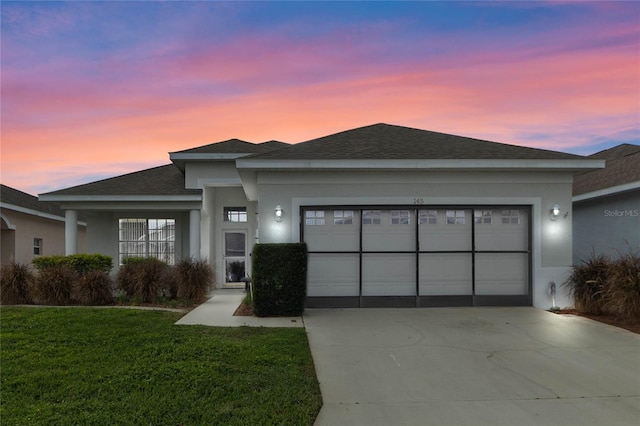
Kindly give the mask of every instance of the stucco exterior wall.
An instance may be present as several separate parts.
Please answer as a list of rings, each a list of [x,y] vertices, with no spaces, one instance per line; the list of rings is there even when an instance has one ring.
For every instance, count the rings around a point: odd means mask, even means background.
[[[200,189],[208,185],[240,185],[240,178],[233,159],[226,161],[194,162],[187,162],[185,166],[185,188],[192,189]]]
[[[410,205],[414,204],[435,205],[500,205],[509,204],[528,205],[532,207],[533,306],[549,308],[552,303],[549,293],[549,282],[556,282],[559,293],[556,299],[556,305],[567,306],[572,303],[559,285],[565,280],[572,262],[572,229],[571,192],[573,177],[571,173],[549,172],[403,172],[390,171],[373,173],[363,172],[259,172],[258,177],[259,209],[259,232],[260,242],[278,242],[299,241],[300,205]],[[559,219],[551,221],[549,211],[554,204],[560,205],[562,210]],[[284,210],[283,221],[279,223],[274,221],[273,212],[278,203]]]
[[[46,218],[2,208],[2,215],[11,225],[15,226],[15,230],[2,229],[2,265],[8,263],[12,258],[19,263],[29,264],[34,256],[34,238],[43,239],[41,256],[65,255],[65,228],[64,217],[59,220]],[[82,249],[86,248],[86,227],[78,225],[78,247]]]
[[[626,253],[630,250],[640,250],[640,189],[610,196],[577,202],[574,205],[573,237],[574,242],[573,253],[573,263],[578,264],[581,260],[585,260],[590,257],[592,253],[609,255],[615,257],[622,253]]]

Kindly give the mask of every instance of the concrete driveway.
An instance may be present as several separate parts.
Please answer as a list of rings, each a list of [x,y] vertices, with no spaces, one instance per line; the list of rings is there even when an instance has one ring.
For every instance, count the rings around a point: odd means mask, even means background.
[[[640,335],[579,317],[559,315],[532,308],[432,308],[425,309],[307,309],[304,318],[324,402],[315,425],[640,425]]]

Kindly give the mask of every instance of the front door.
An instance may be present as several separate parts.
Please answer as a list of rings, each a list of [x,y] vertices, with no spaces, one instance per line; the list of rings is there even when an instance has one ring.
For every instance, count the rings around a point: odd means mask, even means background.
[[[239,285],[245,286],[242,280],[246,277],[247,273],[246,267],[247,263],[246,251],[247,239],[246,231],[224,231],[224,254],[225,276],[225,284],[230,286]]]

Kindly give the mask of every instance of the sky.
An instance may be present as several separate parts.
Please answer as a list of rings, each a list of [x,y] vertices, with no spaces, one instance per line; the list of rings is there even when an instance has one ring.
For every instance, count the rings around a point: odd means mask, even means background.
[[[167,153],[234,138],[255,142],[274,140],[295,143],[349,129],[382,122],[512,144],[587,155],[623,143],[640,144],[640,2],[503,1],[439,2],[328,2],[96,1],[42,2],[4,0],[0,3],[1,183],[35,195],[171,162]]]

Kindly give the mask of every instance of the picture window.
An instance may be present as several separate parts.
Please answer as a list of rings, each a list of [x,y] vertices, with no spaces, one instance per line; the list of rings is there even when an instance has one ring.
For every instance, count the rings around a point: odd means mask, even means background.
[[[175,219],[162,219],[128,218],[130,219],[119,219],[119,259],[121,265],[124,258],[133,257],[152,257],[163,261],[171,265],[175,264],[175,234],[176,224]]]

